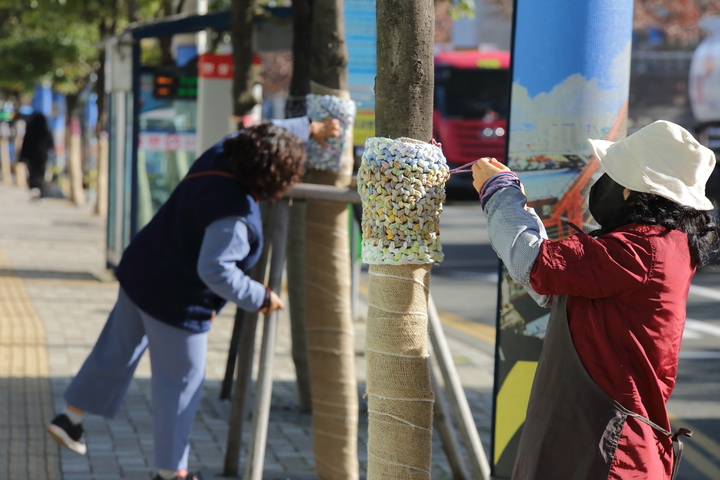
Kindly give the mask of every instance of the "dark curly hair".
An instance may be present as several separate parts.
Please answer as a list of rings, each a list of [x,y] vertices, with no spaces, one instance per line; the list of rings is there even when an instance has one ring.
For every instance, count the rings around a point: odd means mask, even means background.
[[[670,229],[680,230],[687,234],[690,253],[693,266],[699,267],[707,264],[713,255],[718,252],[719,248],[720,233],[716,219],[711,211],[702,211],[689,207],[680,205],[668,199],[654,194],[632,191],[625,202],[624,211],[624,216],[627,222],[655,225],[660,225]]]
[[[281,198],[285,191],[300,180],[304,173],[305,151],[304,146],[300,139],[285,129],[269,123],[264,123],[243,130],[236,135],[225,140],[223,147],[224,153],[230,158],[231,168],[241,185],[257,199],[266,199],[275,200]]]

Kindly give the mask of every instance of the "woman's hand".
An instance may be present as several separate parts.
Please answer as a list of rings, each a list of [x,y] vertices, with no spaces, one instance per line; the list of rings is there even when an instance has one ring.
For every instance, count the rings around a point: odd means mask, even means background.
[[[319,143],[322,147],[326,147],[328,144],[326,139],[330,137],[340,137],[340,124],[339,120],[328,117],[321,121],[312,121],[310,124],[310,134],[313,139]]]
[[[484,183],[492,177],[500,173],[512,171],[509,168],[498,161],[494,158],[481,158],[472,166],[473,186],[479,194]]]
[[[281,298],[274,292],[270,290],[269,299],[269,305],[260,309],[259,311],[260,313],[267,314],[285,308],[285,305]]]

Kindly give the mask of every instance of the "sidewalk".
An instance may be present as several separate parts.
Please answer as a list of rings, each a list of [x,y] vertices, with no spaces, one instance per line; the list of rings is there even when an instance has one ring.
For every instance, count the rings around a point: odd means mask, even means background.
[[[150,479],[153,467],[148,355],[143,358],[120,413],[113,421],[88,415],[83,423],[87,431],[88,453],[84,457],[57,446],[45,433],[46,424],[64,405],[62,393],[92,347],[114,303],[118,285],[104,268],[104,221],[92,216],[89,208],[76,208],[62,200],[49,199],[40,204],[30,202],[28,191],[0,185],[0,393],[0,406],[6,413],[0,420],[0,477],[15,480],[53,480]],[[314,479],[311,443],[311,415],[298,413],[294,368],[290,352],[288,313],[281,314],[275,359],[273,395],[265,463],[265,479]],[[209,341],[205,395],[193,429],[189,468],[202,473],[205,480],[221,477],[231,404],[218,400],[235,309],[230,305],[214,322]],[[492,356],[451,336],[450,345],[486,450],[488,451],[492,381]],[[440,442],[434,434],[433,479],[452,478]],[[364,391],[365,365],[363,354],[365,324],[357,322],[356,351],[359,391]],[[361,414],[359,448],[362,478],[366,462],[367,416]],[[243,428],[244,442],[240,468],[243,472],[250,427],[249,416]],[[361,411],[366,405],[361,398]]]

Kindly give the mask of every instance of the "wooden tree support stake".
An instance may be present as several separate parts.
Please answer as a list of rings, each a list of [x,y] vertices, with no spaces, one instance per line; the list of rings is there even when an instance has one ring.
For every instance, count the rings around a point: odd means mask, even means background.
[[[257,381],[247,465],[244,480],[261,480],[264,462],[272,389],[272,377],[274,353],[277,332],[278,310],[264,315],[264,325],[259,364],[259,372]],[[285,198],[277,201],[274,214],[274,227],[272,237],[272,252],[269,276],[269,287],[275,292],[280,292],[286,248],[289,213],[289,200]]]
[[[484,480],[490,480],[490,469],[469,405],[453,362],[452,356],[443,330],[437,310],[431,295],[430,294],[428,303],[429,331],[431,343],[444,380],[446,392],[457,420],[461,435],[469,456],[473,478]]]
[[[236,316],[235,329],[239,330],[238,336],[233,331],[233,336],[237,338],[237,345],[229,347],[238,351],[237,364],[237,375],[232,400],[232,405],[223,475],[237,477],[239,472],[239,460],[245,409],[252,369],[256,334],[259,312],[247,312],[242,315],[243,326],[238,325],[238,316]],[[261,256],[253,270],[252,275],[253,280],[263,283],[266,275],[267,263],[271,245],[270,241],[265,240]],[[274,219],[274,207],[270,206],[263,214],[263,232],[264,238],[268,239],[272,236]],[[230,372],[226,372],[226,378],[232,379],[234,368],[229,368]]]

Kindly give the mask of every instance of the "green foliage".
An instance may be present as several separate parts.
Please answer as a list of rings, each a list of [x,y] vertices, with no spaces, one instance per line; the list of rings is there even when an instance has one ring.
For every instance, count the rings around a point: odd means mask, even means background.
[[[229,9],[231,5],[231,0],[209,0],[208,5],[208,10],[211,11],[215,11],[220,10]]]
[[[77,62],[83,56],[80,52],[85,49],[60,33],[53,35],[43,35],[36,32],[32,32],[26,35],[9,37],[0,41],[0,69],[3,73],[0,79],[0,86],[14,90],[27,90],[36,82],[42,80],[53,80],[56,85],[64,85],[79,71],[88,67],[87,62]]]
[[[442,1],[449,1],[450,5],[448,12],[453,20],[456,20],[460,18],[465,17],[471,19],[475,18],[475,4],[473,0],[436,0],[436,3],[440,3]]]
[[[36,82],[51,81],[56,90],[69,94],[78,93],[88,82],[99,65],[99,43],[103,38],[116,34],[131,21],[150,19],[161,15],[162,7],[168,0],[0,0],[0,89],[19,91],[29,91]]]

